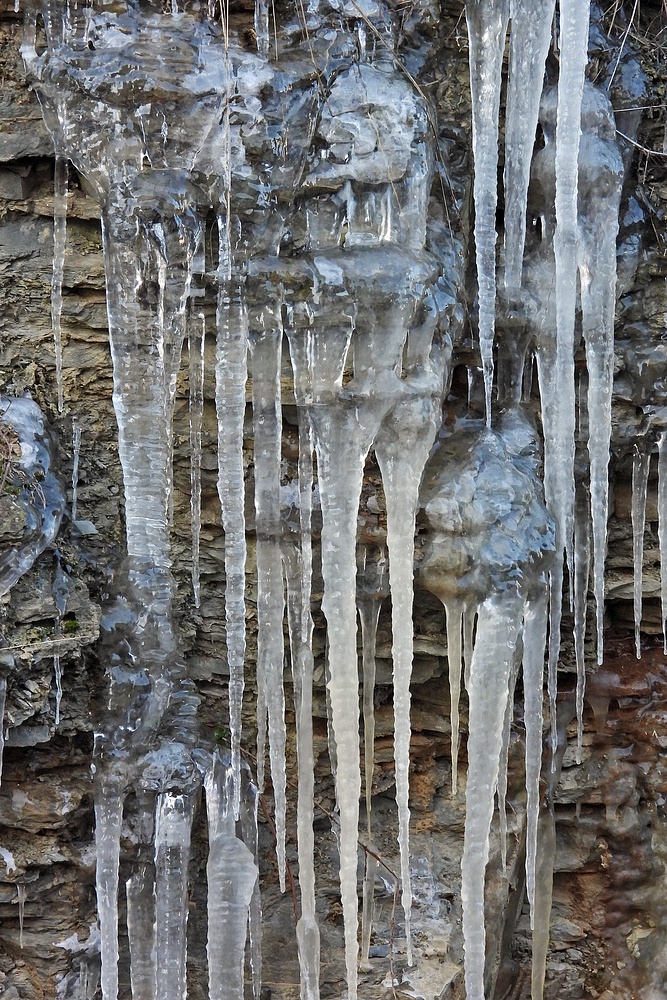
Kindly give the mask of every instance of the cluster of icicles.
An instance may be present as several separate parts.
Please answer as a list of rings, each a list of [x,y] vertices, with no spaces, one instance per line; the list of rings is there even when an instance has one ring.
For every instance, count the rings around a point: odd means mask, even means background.
[[[408,963],[412,963],[408,793],[414,541],[419,485],[437,431],[445,372],[425,394],[422,377],[430,374],[433,326],[413,351],[403,352],[415,309],[405,307],[389,340],[397,356],[386,364],[363,356],[366,403],[342,399],[342,375],[358,315],[340,340],[328,343],[307,305],[298,308],[276,287],[259,323],[250,324],[243,279],[234,261],[229,191],[233,172],[228,110],[236,71],[228,49],[199,26],[199,75],[191,75],[192,102],[179,107],[188,127],[149,104],[131,108],[123,127],[117,110],[103,122],[113,63],[90,5],[43,4],[48,51],[35,53],[35,18],[28,14],[23,54],[38,90],[57,153],[52,301],[60,411],[64,407],[60,319],[66,238],[67,160],[85,177],[102,204],[109,323],[126,506],[129,605],[142,610],[124,643],[140,663],[131,679],[112,680],[109,718],[95,743],[97,882],[104,1000],[116,1000],[118,988],[118,883],[123,804],[130,786],[143,795],[144,843],[153,845],[153,856],[138,863],[126,886],[133,997],[167,999],[186,996],[187,864],[195,788],[204,774],[209,825],[209,993],[211,1000],[241,998],[246,930],[250,918],[254,988],[259,990],[259,904],[257,874],[255,793],[241,766],[241,712],[244,686],[246,525],[244,515],[243,431],[248,353],[252,355],[257,563],[258,785],[262,788],[267,730],[275,805],[278,866],[284,889],[286,808],[283,620],[286,606],[296,709],[298,765],[297,829],[301,910],[297,933],[303,1000],[319,997],[319,933],[315,911],[313,800],[311,533],[315,453],[322,522],[323,609],[328,625],[327,689],[333,729],[348,997],[355,1000],[359,957],[357,872],[360,778],[356,609],[362,620],[368,838],[372,837],[374,637],[384,585],[357,598],[356,519],[366,457],[374,448],[385,489],[393,640],[396,789]],[[599,660],[602,654],[615,291],[615,249],[621,177],[617,170],[601,212],[587,229],[578,217],[578,165],[590,6],[577,0],[559,0],[559,74],[555,134],[554,295],[543,309],[537,355],[544,430],[545,500],[555,523],[556,553],[549,576],[491,591],[478,600],[447,602],[454,785],[458,745],[458,696],[464,659],[469,700],[468,771],[462,889],[467,1000],[483,1000],[485,964],[484,885],[495,794],[501,799],[501,827],[517,650],[522,648],[525,700],[527,811],[526,881],[534,931],[533,1000],[543,993],[549,921],[552,847],[548,823],[538,865],[543,671],[548,631],[548,679],[554,746],[556,739],[556,683],[565,560],[573,580],[579,738],[584,694],[584,638],[591,521]],[[202,165],[210,130],[227,119],[227,146],[206,197],[218,214],[219,248],[215,393],[218,422],[218,487],[225,535],[226,619],[231,754],[228,760],[197,750],[196,705],[171,622],[172,419],[182,345],[187,335],[189,355],[193,594],[198,607],[205,338],[203,221],[191,199],[189,179]],[[503,295],[521,296],[528,183],[556,0],[469,0],[467,7],[473,116],[475,235],[479,296],[479,340],[484,376],[487,425],[491,427],[496,298],[496,208],[501,77],[507,30],[511,21],[505,145],[505,258]],[[286,540],[281,525],[281,345],[288,337],[299,417],[299,530]],[[587,369],[591,505],[575,501],[575,326],[578,275]],[[364,889],[362,960],[368,960],[375,861],[370,851]],[[643,534],[648,463],[636,462],[636,540]],[[373,379],[387,379],[408,358],[402,397],[374,393]],[[420,307],[428,295],[420,238],[411,267]],[[260,58],[268,57],[267,6],[257,0],[256,29]],[[667,445],[660,444],[661,511],[667,509]],[[342,282],[342,264],[319,272],[321,284]],[[157,305],[138,301],[149,277],[157,286]],[[661,518],[661,563],[667,567],[667,523]],[[184,15],[173,0],[173,31],[181,30]],[[157,141],[148,122],[161,113],[164,121]],[[123,618],[113,612],[110,630]]]

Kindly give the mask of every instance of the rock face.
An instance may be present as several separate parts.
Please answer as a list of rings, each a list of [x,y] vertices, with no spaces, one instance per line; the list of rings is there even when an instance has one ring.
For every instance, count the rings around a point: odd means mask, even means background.
[[[218,236],[205,206],[221,207],[214,181],[224,160],[235,180],[236,251],[246,277],[251,350],[243,455],[247,557],[245,753],[255,753],[256,662],[262,657],[263,510],[252,511],[263,468],[253,450],[263,393],[259,361],[269,313],[287,336],[275,382],[283,396],[279,518],[283,540],[299,528],[297,408],[319,418],[319,461],[334,439],[322,414],[340,396],[385,429],[353,443],[361,485],[356,540],[360,603],[379,610],[374,701],[373,850],[381,857],[369,959],[360,978],[360,996],[381,996],[391,989],[425,997],[463,997],[460,889],[468,706],[462,697],[458,792],[453,797],[448,647],[441,599],[460,600],[454,582],[468,574],[479,599],[508,569],[547,557],[553,543],[540,492],[540,404],[530,364],[519,381],[506,377],[542,328],[540,291],[552,272],[547,214],[553,109],[547,89],[530,188],[525,301],[498,302],[498,398],[509,409],[523,397],[523,416],[506,414],[501,437],[477,433],[484,397],[474,332],[475,286],[471,277],[470,128],[467,40],[461,2],[382,7],[372,1],[277,7],[267,33],[264,7],[232,3],[232,58],[239,85],[226,145],[214,141],[222,107],[201,95],[225,88],[225,81],[197,78],[193,107],[175,106],[168,66],[214,66],[196,2],[175,16],[158,3],[99,3],[111,16],[147,18],[154,36],[134,53],[125,78],[115,80],[93,55],[112,48],[108,34],[92,37],[74,72],[61,64],[41,89],[48,126],[58,134],[48,103],[76,79],[66,117],[88,132],[79,163],[69,155],[62,316],[64,412],[59,412],[50,311],[54,248],[54,147],[20,57],[24,21],[10,0],[0,0],[3,94],[0,106],[0,259],[3,305],[0,364],[0,573],[20,550],[22,574],[0,598],[0,663],[6,682],[4,765],[0,790],[0,994],[12,998],[93,997],[98,986],[100,942],[96,922],[92,739],[106,724],[110,681],[123,686],[116,639],[138,614],[127,600],[125,524],[133,499],[123,488],[113,391],[100,216],[121,193],[138,207],[113,237],[127,256],[133,217],[147,226],[183,163],[161,162],[164,123],[202,132],[182,201],[197,205],[198,218],[164,239],[191,238],[204,339],[201,481],[201,601],[191,598],[191,417],[197,338],[188,326],[184,356],[173,368],[173,524],[170,531],[173,618],[185,669],[173,682],[198,700],[199,742],[208,750],[229,745],[225,548],[218,501],[213,327]],[[555,819],[555,872],[546,997],[660,1000],[667,996],[665,884],[665,659],[661,650],[657,466],[651,458],[644,551],[643,659],[635,660],[633,642],[632,454],[653,445],[664,424],[666,378],[662,342],[666,302],[662,215],[666,192],[663,147],[665,86],[661,68],[661,3],[644,0],[639,22],[630,2],[603,13],[593,5],[580,195],[591,218],[602,183],[620,173],[607,97],[615,110],[623,172],[619,238],[605,663],[597,670],[590,639],[582,760],[577,764],[572,621],[564,615],[556,776],[543,772]],[[408,968],[397,894],[398,858],[391,676],[392,611],[381,572],[392,502],[385,475],[394,442],[422,420],[409,452],[430,448],[429,427],[444,392],[444,425],[425,476],[418,519],[410,755],[414,968]],[[507,871],[502,871],[500,826],[495,818],[486,891],[487,992],[497,1000],[530,995],[530,927],[524,899],[525,802],[523,697],[518,685],[508,747]],[[327,566],[320,552],[322,512],[315,502],[313,604],[316,907],[322,946],[321,995],[339,995],[344,987],[343,940],[325,679]],[[264,984],[277,995],[297,996],[299,979],[292,899],[279,893],[272,838],[273,790],[269,785],[261,803],[260,862],[264,912]],[[206,997],[206,823],[197,800],[189,865],[188,996]],[[105,126],[95,106],[118,107],[150,78],[153,109],[134,116],[135,145],[114,148],[112,114]],[[297,344],[314,327],[340,334],[328,381],[314,382]],[[121,885],[137,873],[140,803],[129,796],[121,844]],[[13,421],[5,403],[31,416],[47,480],[22,458],[29,420]],[[296,782],[296,706],[285,674],[288,777]],[[120,995],[130,997],[125,891],[121,894]],[[288,789],[286,862],[297,878],[295,798]],[[160,286],[146,271],[138,301],[155,310]],[[577,477],[587,487],[586,429],[582,422]],[[124,459],[140,477],[151,449]],[[165,277],[166,294],[176,295],[182,274]],[[347,356],[353,324],[366,331]],[[419,381],[425,358],[435,359],[429,381]],[[405,377],[397,387],[396,359],[402,357]],[[155,171],[140,172],[145,149]]]

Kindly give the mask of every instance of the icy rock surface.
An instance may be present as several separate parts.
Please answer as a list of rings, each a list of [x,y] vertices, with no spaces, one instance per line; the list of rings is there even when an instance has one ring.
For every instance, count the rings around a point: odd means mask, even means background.
[[[608,100],[584,80],[588,32],[588,6],[560,2],[559,85],[542,100],[543,145],[533,163],[543,238],[523,265],[528,177],[554,4],[475,0],[467,4],[473,120],[480,349],[486,424],[451,418],[432,452],[449,383],[455,323],[447,313],[445,223],[429,219],[444,148],[428,102],[395,55],[389,11],[376,2],[311,5],[285,34],[302,46],[292,66],[271,37],[268,5],[258,0],[254,19],[257,53],[244,48],[214,4],[113,3],[63,6],[45,1],[41,7],[47,45],[43,52],[32,8],[22,51],[58,153],[52,297],[59,407],[63,406],[61,333],[67,160],[101,204],[119,448],[124,477],[128,561],[113,585],[122,595],[106,609],[104,631],[111,690],[108,711],[95,736],[97,880],[104,999],[118,994],[118,886],[122,824],[137,797],[141,817],[126,888],[133,996],[185,997],[188,852],[194,804],[203,772],[209,821],[209,984],[211,997],[240,997],[248,919],[255,994],[260,990],[256,807],[241,768],[241,721],[246,653],[246,513],[243,446],[247,397],[252,398],[257,586],[258,782],[263,787],[267,737],[275,806],[279,879],[284,889],[286,864],[285,609],[295,698],[298,766],[297,833],[301,911],[297,931],[303,1000],[319,996],[320,941],[315,912],[312,689],[314,669],[312,513],[315,457],[321,516],[322,609],[328,628],[327,690],[336,799],[340,817],[340,870],[348,998],[356,998],[360,767],[357,611],[361,615],[367,835],[372,840],[375,635],[382,598],[391,591],[394,745],[401,893],[411,963],[409,801],[414,531],[423,471],[420,581],[445,604],[451,698],[453,792],[456,788],[461,673],[469,696],[467,813],[463,868],[467,1000],[484,996],[484,882],[495,791],[503,825],[514,682],[523,652],[527,788],[526,879],[539,955],[533,991],[541,991],[550,902],[551,826],[539,806],[547,572],[551,574],[550,689],[554,731],[564,552],[573,567],[579,715],[583,698],[585,609],[590,521],[601,655],[602,576],[606,535],[616,231],[622,169]],[[169,532],[174,513],[173,418],[183,340],[188,337],[193,596],[198,607],[207,311],[200,306],[208,290],[210,327],[215,304],[218,489],[225,539],[225,603],[231,757],[202,763],[195,694],[172,619],[175,593]],[[380,470],[386,513],[385,549],[375,582],[358,562],[358,515],[366,464],[372,455]],[[591,511],[574,491],[574,323],[580,313],[587,357]],[[502,66],[508,18],[511,24],[505,163],[505,317],[496,303],[497,169]],[[298,530],[286,529],[281,513],[283,398],[298,412]],[[544,503],[536,432],[519,408],[527,347],[533,341],[538,359],[545,444]],[[374,866],[368,854],[361,941],[363,963],[369,960]],[[493,347],[498,349],[497,406],[492,408]],[[294,387],[284,382],[283,348],[289,348]],[[355,44],[345,42],[344,19],[355,24]]]
[[[11,546],[0,554],[0,596],[5,595],[30,568],[38,557],[56,537],[64,511],[65,500],[62,488],[52,470],[52,442],[44,416],[35,402],[28,398],[12,398],[0,395],[0,423],[5,425],[9,450],[7,482],[17,490],[26,519],[20,544]]]

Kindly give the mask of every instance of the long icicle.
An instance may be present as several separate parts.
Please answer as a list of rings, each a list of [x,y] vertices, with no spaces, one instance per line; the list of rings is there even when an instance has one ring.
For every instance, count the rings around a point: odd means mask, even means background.
[[[550,43],[555,0],[510,0],[510,61],[508,85],[505,142],[504,188],[505,196],[505,286],[509,289],[519,289],[521,284],[526,228],[526,207],[531,163],[535,139],[546,59]]]
[[[281,409],[280,377],[282,330],[277,320],[266,329],[254,331],[251,339],[255,488],[258,634],[257,639],[257,668],[258,682],[265,692],[268,717],[269,748],[274,799],[278,868],[281,891],[285,889],[285,837],[286,791],[285,753],[286,739],[283,679],[284,644],[283,639],[284,596],[280,544],[280,509]]]
[[[526,732],[525,753],[527,803],[526,836],[526,887],[530,908],[532,929],[534,918],[537,842],[540,804],[540,780],[543,732],[543,686],[547,625],[548,621],[548,600],[546,592],[527,602],[524,612],[523,665],[524,703],[524,720]]]
[[[219,223],[220,257],[218,279],[216,368],[216,409],[218,424],[218,487],[225,538],[225,594],[227,655],[229,671],[229,703],[230,737],[235,788],[235,812],[237,816],[240,802],[240,765],[241,719],[244,685],[245,633],[245,573],[246,549],[244,499],[243,434],[247,369],[248,321],[242,286],[232,282],[227,220],[220,217]]]
[[[465,958],[465,986],[467,1000],[484,1000],[485,939],[484,902],[485,872],[489,854],[489,840],[502,740],[503,723],[508,696],[509,680],[521,617],[522,602],[517,596],[505,595],[492,597],[480,604],[476,639],[469,680],[468,777],[466,792],[466,812],[462,869],[463,930]]]
[[[385,422],[375,445],[376,456],[382,475],[387,511],[387,545],[389,556],[389,576],[392,604],[392,647],[394,715],[394,747],[401,869],[401,898],[405,922],[407,963],[412,966],[411,921],[412,893],[410,871],[409,827],[409,775],[411,734],[410,711],[410,685],[413,663],[413,621],[415,526],[420,481],[437,429],[435,399],[427,401],[416,396],[405,398],[395,406],[390,419]],[[409,343],[406,355],[406,373],[410,368],[411,352]]]
[[[609,479],[608,472],[611,436],[614,359],[614,326],[616,295],[616,242],[623,175],[623,163],[618,148],[609,141],[605,146],[604,192],[592,191],[588,199],[586,220],[581,230],[578,257],[581,291],[582,325],[586,348],[586,361],[588,377],[588,446],[590,465],[591,516],[593,547],[593,579],[596,607],[598,665],[603,662],[604,642],[604,579],[609,501]]]
[[[158,796],[156,807],[155,847],[156,887],[156,953],[158,957],[156,972],[156,1000],[185,1000],[187,993],[187,913],[188,871],[193,810],[191,796],[165,792]]]
[[[577,672],[576,703],[577,725],[577,738],[576,761],[581,764],[583,737],[583,716],[586,679],[585,646],[587,601],[590,567],[590,515],[588,498],[583,490],[579,490],[576,500],[574,534],[574,643]]]
[[[495,328],[496,288],[496,228],[499,115],[503,59],[509,11],[509,0],[470,0],[466,5],[466,17],[468,26],[474,168],[475,236],[479,309],[479,339],[483,370],[487,426],[491,425],[491,395],[493,376],[493,348]]]
[[[96,883],[98,921],[100,925],[101,983],[103,1000],[118,1000],[118,893],[120,838],[123,808],[123,792],[116,784],[105,782],[99,785],[96,791],[95,802]]]
[[[577,293],[578,183],[578,158],[581,130],[581,109],[587,54],[589,7],[578,0],[560,0],[560,69],[558,87],[555,166],[556,178],[554,251],[556,276],[556,351],[548,357],[538,356],[545,431],[545,495],[548,507],[556,521],[556,561],[550,575],[550,625],[548,682],[552,720],[552,760],[556,744],[556,720],[557,669],[560,651],[563,575],[563,552],[571,565],[574,516],[575,399],[574,370],[574,336]]]

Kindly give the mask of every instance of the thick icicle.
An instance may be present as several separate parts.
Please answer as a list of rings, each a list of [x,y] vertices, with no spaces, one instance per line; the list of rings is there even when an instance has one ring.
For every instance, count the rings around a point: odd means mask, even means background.
[[[507,100],[504,179],[505,203],[505,286],[509,289],[519,289],[521,284],[526,227],[526,206],[531,163],[535,139],[546,59],[550,43],[555,0],[510,0],[510,61]]]
[[[450,601],[445,604],[447,640],[447,654],[449,674],[451,737],[452,795],[457,795],[459,742],[460,738],[459,725],[459,705],[461,689],[462,628],[463,608],[460,602]]]
[[[118,1000],[118,888],[120,839],[123,807],[123,790],[115,784],[100,782],[96,791],[95,808],[96,880],[98,918],[100,926],[101,979],[103,1000]]]
[[[259,878],[257,876],[250,903],[248,924],[250,943],[250,960],[254,1000],[260,1000],[262,981],[262,908]],[[240,821],[243,841],[250,851],[259,873],[258,834],[258,809],[259,799],[257,787],[249,780],[242,790],[240,809]]]
[[[244,683],[245,633],[245,571],[246,549],[244,501],[243,433],[247,368],[248,320],[241,285],[235,287],[227,273],[225,255],[221,251],[218,281],[216,368],[216,408],[218,424],[218,487],[225,538],[225,592],[227,656],[229,671],[229,703],[230,737],[236,792],[235,800],[237,813],[240,793],[240,763],[241,717]],[[225,243],[226,222],[220,217],[219,228],[221,247]],[[258,747],[258,759],[264,757]]]
[[[283,678],[284,645],[283,636],[284,598],[280,543],[280,475],[282,426],[280,380],[282,329],[276,318],[266,316],[267,309],[259,319],[262,324],[269,319],[268,329],[261,329],[259,323],[251,338],[252,364],[252,398],[253,402],[257,583],[257,669],[258,683],[265,692],[274,803],[278,868],[281,891],[285,890],[285,837],[286,791],[285,753],[286,739]]]
[[[570,566],[574,520],[575,395],[574,374],[574,335],[577,294],[578,192],[578,166],[581,129],[581,110],[588,45],[589,7],[578,0],[562,0],[560,7],[560,61],[555,138],[555,207],[556,225],[554,237],[555,277],[555,343],[543,344],[538,352],[538,367],[543,415],[545,464],[544,483],[547,506],[556,521],[556,560],[550,576],[550,625],[548,682],[552,720],[552,752],[555,752],[556,732],[555,716],[562,607],[563,571],[563,553],[567,553]]]
[[[413,964],[410,927],[412,898],[409,860],[409,775],[411,730],[410,715],[410,684],[413,662],[413,622],[415,525],[421,479],[438,427],[442,376],[431,363],[431,351],[438,313],[432,296],[424,299],[423,322],[408,334],[403,366],[405,393],[382,424],[375,446],[376,455],[382,475],[387,511],[387,545],[389,557],[389,578],[392,601],[392,643],[394,722],[394,751],[401,865],[401,896],[405,919],[407,962]]]
[[[158,956],[156,978],[156,1000],[185,1000],[187,993],[187,906],[188,872],[192,818],[192,799],[187,795],[165,792],[158,796],[156,807],[155,850],[156,884],[156,951]]]
[[[606,551],[609,498],[608,470],[611,435],[611,414],[614,364],[614,322],[616,298],[616,242],[621,191],[624,173],[622,158],[616,144],[613,114],[607,99],[600,108],[600,97],[589,86],[584,131],[580,153],[580,182],[582,205],[578,259],[581,292],[582,326],[585,340],[588,381],[588,436],[593,554],[593,578],[596,607],[598,664],[603,663],[604,629],[604,568]]]
[[[509,750],[514,709],[514,696],[520,662],[515,654],[514,660],[510,674],[507,700],[504,715],[501,747],[498,772],[497,787],[501,865],[503,874],[507,875],[507,799]]]
[[[368,968],[372,923],[375,882],[378,865],[372,846],[372,790],[374,769],[375,719],[375,691],[377,627],[383,598],[388,592],[386,574],[386,556],[383,550],[374,561],[368,560],[368,550],[364,548],[362,565],[358,575],[358,605],[362,636],[363,715],[364,725],[364,776],[366,811],[366,829],[369,849],[365,853],[365,867],[363,889],[361,945],[360,967]]]
[[[496,227],[498,146],[499,128],[498,124],[502,75],[502,66],[509,13],[509,0],[469,0],[465,7],[468,27],[474,167],[475,234],[479,311],[479,340],[483,368],[487,426],[491,424],[491,395],[493,376],[493,348],[495,328],[496,290]]]
[[[153,865],[144,864],[126,881],[127,920],[130,955],[130,969],[132,993],[133,1000],[154,1000],[156,993],[156,903]]]
[[[658,477],[658,526],[660,561],[661,599],[661,615],[663,635],[663,651],[667,656],[667,433],[663,432],[659,439]]]
[[[535,890],[538,828],[540,805],[540,779],[542,755],[543,723],[543,688],[545,653],[548,616],[548,599],[545,593],[528,600],[524,610],[523,665],[525,743],[526,789],[527,794],[526,843],[526,885],[531,914],[531,928],[534,921]]]
[[[578,491],[575,509],[574,540],[574,642],[577,671],[576,705],[577,721],[577,740],[576,761],[580,764],[583,738],[583,715],[586,678],[585,647],[587,600],[590,566],[590,516],[588,499],[583,491]]]
[[[560,0],[560,63],[556,128],[555,173],[556,182],[555,205],[556,225],[554,244],[556,278],[555,289],[556,314],[555,391],[551,401],[554,405],[551,447],[547,452],[545,439],[545,462],[549,463],[549,469],[545,469],[545,491],[548,479],[552,495],[547,494],[547,503],[556,520],[558,536],[556,550],[570,552],[573,534],[575,397],[574,376],[574,334],[577,291],[578,195],[578,166],[581,131],[581,108],[588,48],[589,7],[578,0]],[[560,619],[553,622],[554,631],[560,631]]]
[[[64,406],[63,365],[61,319],[63,295],[63,283],[66,243],[68,179],[68,160],[64,157],[57,154],[55,162],[54,189],[53,270],[51,290],[51,307],[56,367],[57,401],[58,412],[62,413]]]
[[[298,783],[297,814],[297,842],[301,899],[301,914],[297,924],[297,935],[301,988],[301,1000],[319,1000],[320,937],[315,908],[314,834],[313,827],[314,773],[312,710],[313,661],[312,644],[312,617],[303,600],[303,587],[310,587],[309,571],[304,562],[303,548],[310,545],[310,512],[301,508],[301,544],[299,548],[289,541],[285,543],[284,554],[290,646],[296,718]],[[309,485],[307,474],[304,481],[300,468],[300,491],[302,499],[305,491],[312,489],[312,471]],[[312,454],[308,443],[307,454],[300,455],[300,467],[306,466],[308,458],[312,469]],[[303,447],[307,444],[303,439],[299,445]]]
[[[201,524],[201,472],[202,450],[202,425],[204,398],[205,315],[200,312],[191,322],[189,336],[189,397],[190,443],[191,513],[192,563],[191,573],[194,604],[197,609],[200,605],[200,546]]]
[[[484,918],[484,881],[489,852],[489,837],[502,741],[502,733],[510,675],[521,617],[521,600],[517,597],[505,595],[489,597],[480,605],[475,646],[471,667],[469,689],[468,779],[466,790],[466,812],[462,874],[463,929],[465,957],[465,984],[467,1000],[484,1000],[485,935]]]
[[[535,892],[532,913],[532,955],[531,996],[532,1000],[542,1000],[544,989],[551,917],[553,886],[553,873],[556,850],[556,835],[553,805],[549,804],[540,814],[538,824],[537,839],[539,850],[536,856],[535,883]]]
[[[646,446],[642,452],[636,447],[633,457],[632,480],[632,507],[631,512],[633,536],[633,603],[636,658],[641,658],[642,585],[643,581],[643,556],[648,480],[650,465],[650,451]]]
[[[216,753],[205,781],[207,809],[209,825],[209,855],[207,865],[208,897],[208,934],[209,1000],[239,1000],[243,995],[243,970],[249,908],[259,873],[252,852],[237,836],[234,815],[234,800],[236,796],[236,777],[232,766],[228,766]]]

